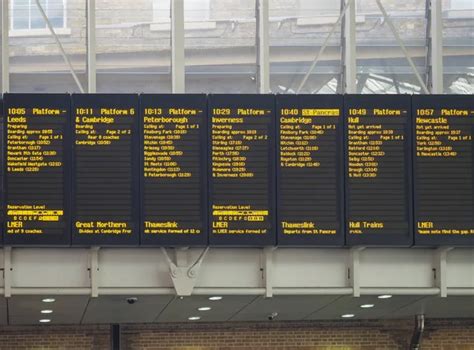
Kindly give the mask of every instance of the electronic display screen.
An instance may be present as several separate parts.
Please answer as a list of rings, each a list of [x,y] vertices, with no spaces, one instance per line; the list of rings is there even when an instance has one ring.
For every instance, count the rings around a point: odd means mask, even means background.
[[[432,95],[426,96],[413,96],[414,140],[414,195],[415,211],[415,245],[474,245],[474,239],[474,100],[472,96]]]
[[[209,113],[209,208],[210,224],[209,241],[211,245],[245,245],[262,246],[275,244],[275,145],[274,141],[275,123],[275,97],[271,95],[240,95],[209,95],[208,105]]]
[[[278,245],[344,245],[343,185],[343,99],[341,95],[276,95],[276,110],[278,122],[277,133],[277,181]]]
[[[139,177],[139,138],[138,125],[139,119],[138,96],[134,94],[72,94],[73,142],[73,216],[72,243],[80,245],[137,245],[139,241]]]
[[[153,245],[207,245],[207,99],[205,94],[145,94],[140,96],[141,126],[141,243]]]
[[[5,125],[4,167],[5,185],[5,226],[4,243],[14,245],[70,245],[70,98],[69,94],[4,94]]]
[[[351,245],[411,245],[413,240],[412,197],[411,95],[346,95],[344,99],[345,135],[345,162],[346,244]]]

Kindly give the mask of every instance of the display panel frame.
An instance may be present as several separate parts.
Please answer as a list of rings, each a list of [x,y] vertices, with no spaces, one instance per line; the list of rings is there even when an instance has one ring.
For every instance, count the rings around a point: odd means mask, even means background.
[[[209,246],[250,246],[259,247],[276,245],[276,201],[275,188],[276,184],[275,173],[275,163],[276,157],[275,146],[275,134],[276,130],[275,111],[275,96],[270,94],[210,94],[208,97],[208,133],[209,137],[208,144],[208,172],[209,240]],[[267,157],[268,171],[267,187],[268,191],[268,207],[269,215],[268,222],[270,226],[267,234],[261,235],[243,235],[226,234],[218,235],[212,233],[213,221],[213,193],[214,187],[213,183],[212,170],[213,166],[212,161],[212,109],[214,108],[247,108],[266,109],[270,110],[268,125],[268,153]]]
[[[5,245],[20,246],[69,246],[71,243],[71,217],[72,213],[71,202],[71,193],[72,159],[71,144],[72,140],[71,129],[71,102],[70,95],[62,93],[48,94],[24,93],[4,93],[3,109],[4,113],[3,153],[4,186],[3,207],[4,230],[3,235]],[[62,166],[63,172],[63,184],[62,188],[63,194],[64,211],[63,215],[64,229],[61,235],[33,234],[7,235],[7,206],[8,190],[7,161],[7,113],[5,113],[10,104],[20,105],[24,108],[60,108],[66,110],[63,126],[63,141],[62,139],[63,150]]]
[[[414,192],[413,196],[414,204],[414,238],[415,246],[474,246],[474,234],[468,234],[464,235],[458,234],[439,234],[427,235],[418,233],[419,201],[419,192],[417,188],[418,177],[417,176],[418,163],[416,138],[416,111],[418,108],[425,109],[431,109],[438,110],[442,108],[462,108],[468,110],[470,114],[469,118],[474,118],[474,104],[472,95],[414,95],[412,98],[413,124],[413,174]],[[471,139],[472,157],[472,169],[474,175],[474,140]],[[474,137],[474,123],[471,129],[471,136]],[[472,187],[474,190],[474,176],[472,176]],[[474,213],[473,211],[471,219],[474,220]]]
[[[208,241],[208,191],[207,186],[208,168],[207,157],[208,149],[207,145],[208,133],[208,123],[207,96],[204,94],[141,94],[140,97],[140,201],[140,244],[146,246],[206,246]],[[200,114],[201,122],[199,139],[201,144],[201,150],[198,163],[201,171],[200,180],[200,186],[201,233],[193,236],[182,234],[164,234],[150,236],[144,233],[144,223],[145,219],[144,200],[145,185],[144,168],[144,108],[162,108],[164,109],[173,108],[180,108],[197,109],[202,111]]]
[[[71,203],[72,209],[72,246],[139,246],[139,209],[140,205],[139,190],[139,102],[138,94],[71,94],[71,117],[72,121],[71,125],[72,133],[72,197]],[[131,208],[131,219],[130,223],[132,232],[130,235],[100,235],[92,234],[83,236],[75,232],[75,225],[77,214],[75,200],[77,193],[76,153],[77,149],[76,145],[75,124],[76,108],[134,108],[135,112],[134,120],[130,123],[131,129],[131,144],[130,148],[131,156],[130,163],[131,173],[131,189],[132,197],[130,202]],[[107,105],[104,105],[104,101],[108,101]]]
[[[277,207],[277,241],[279,246],[344,246],[345,219],[344,212],[344,186],[342,185],[344,181],[344,156],[343,138],[344,134],[343,95],[320,95],[302,94],[300,95],[276,95],[276,113],[277,125],[276,138],[277,142],[276,149],[277,156],[276,161],[276,179],[277,183],[276,190],[277,199],[276,203]],[[282,168],[280,163],[281,155],[281,138],[280,133],[281,127],[282,109],[290,109],[292,108],[300,110],[304,109],[339,109],[339,115],[336,122],[337,128],[334,136],[337,149],[336,148],[334,159],[334,167],[336,187],[334,195],[336,203],[337,213],[339,217],[334,223],[339,225],[336,234],[297,234],[287,235],[282,232],[281,221],[283,216],[282,211],[282,191],[281,187],[283,179],[282,174]],[[319,121],[311,123],[311,125],[321,125],[326,124]],[[319,221],[316,216],[316,223]]]
[[[344,159],[345,174],[344,176],[345,198],[345,241],[347,246],[395,246],[404,247],[413,245],[413,188],[412,153],[413,143],[412,136],[411,95],[361,95],[349,94],[344,96],[344,146],[345,150]],[[358,234],[351,234],[349,229],[350,215],[351,210],[349,200],[350,196],[348,162],[348,129],[349,125],[348,118],[348,112],[349,108],[362,109],[387,108],[394,109],[407,110],[406,122],[404,130],[404,161],[405,165],[404,184],[406,201],[405,203],[407,231],[399,234],[368,233]]]

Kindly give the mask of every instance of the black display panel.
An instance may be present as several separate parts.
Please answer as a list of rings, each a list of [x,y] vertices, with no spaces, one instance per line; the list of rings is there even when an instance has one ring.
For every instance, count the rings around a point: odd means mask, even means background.
[[[278,123],[277,137],[277,213],[278,245],[344,245],[344,213],[343,160],[343,99],[341,95],[276,95],[276,111]]]
[[[138,124],[139,120],[138,95],[132,94],[72,94],[72,109],[74,137],[73,152],[73,194],[72,243],[78,245],[136,245],[139,241],[139,135]]]
[[[276,244],[275,225],[275,145],[274,141],[275,125],[275,97],[271,95],[254,95],[241,94],[237,95],[208,95],[209,119],[209,218],[210,222],[209,241],[210,245],[260,246]]]
[[[141,124],[140,130],[141,136],[141,244],[152,245],[207,245],[207,99],[205,94],[145,94],[140,96]]]
[[[70,98],[69,94],[4,94],[5,125],[5,160],[4,164],[5,178],[5,214],[4,243],[10,245],[69,245],[71,240],[70,213]]]
[[[415,219],[415,245],[474,245],[474,100],[472,96],[466,95],[430,95],[428,96],[413,96],[414,140],[414,187]]]
[[[407,95],[346,95],[344,99],[345,129],[345,173],[346,241],[347,245],[396,245],[400,246],[411,245],[413,241],[412,194],[411,96]]]
[[[4,179],[4,159],[5,155],[4,136],[4,119],[3,114],[4,116],[3,101],[3,96],[0,95],[0,149],[1,147],[0,154],[0,169],[3,169],[0,172],[0,204],[1,208],[0,213],[0,245],[4,244],[3,243],[4,227],[4,214],[5,208],[4,193],[5,189],[4,188],[5,184]]]

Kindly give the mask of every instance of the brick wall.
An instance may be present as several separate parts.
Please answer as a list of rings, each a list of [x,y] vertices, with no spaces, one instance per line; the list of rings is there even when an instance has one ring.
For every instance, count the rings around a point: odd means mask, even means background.
[[[122,339],[123,349],[137,350],[168,349],[180,350],[255,349],[344,350],[406,350],[412,333],[413,320],[392,320],[388,321],[362,321],[292,322],[257,323],[173,324],[122,325]],[[109,327],[104,325],[90,325],[86,326],[62,326],[0,327],[0,349],[20,349],[51,350],[68,349],[85,350],[108,349],[109,341]],[[457,320],[428,320],[421,350],[474,350],[474,319]]]

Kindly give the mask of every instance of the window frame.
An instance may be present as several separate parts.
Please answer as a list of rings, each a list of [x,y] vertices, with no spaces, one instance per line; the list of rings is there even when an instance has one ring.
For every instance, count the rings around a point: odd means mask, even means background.
[[[48,27],[46,23],[44,28],[31,28],[31,20],[32,22],[31,11],[33,6],[37,7],[36,6],[35,0],[28,0],[29,5],[28,8],[28,28],[15,28],[14,25],[15,19],[14,12],[15,2],[19,0],[10,0],[11,2],[9,9],[9,30],[10,36],[18,36],[29,35],[33,34],[42,35],[49,32]],[[59,30],[59,34],[69,34],[68,28],[67,13],[67,0],[61,0],[63,7],[62,16],[63,22],[62,26],[53,26],[55,32]],[[45,0],[47,6],[43,5],[43,9],[48,13],[49,3],[50,0]]]

